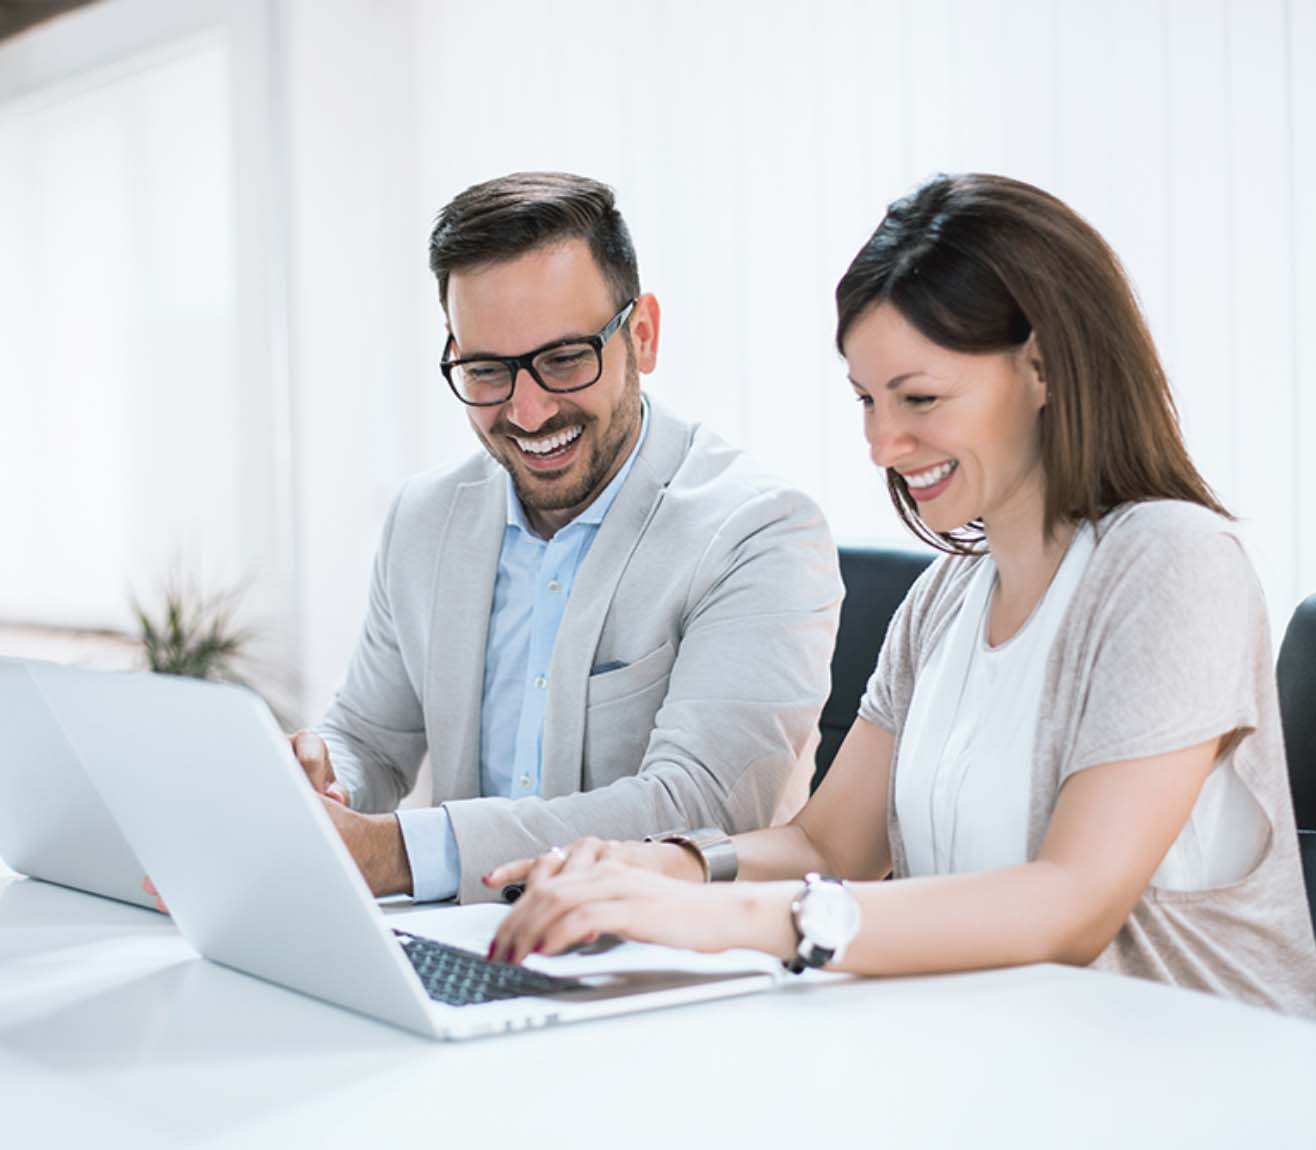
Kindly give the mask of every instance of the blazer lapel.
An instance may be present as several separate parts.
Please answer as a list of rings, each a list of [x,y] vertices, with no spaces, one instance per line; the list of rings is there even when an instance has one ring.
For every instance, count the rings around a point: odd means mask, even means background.
[[[602,629],[618,584],[632,554],[661,501],[663,491],[686,454],[690,427],[665,414],[650,400],[650,429],[634,467],[605,517],[576,577],[555,643],[550,670],[543,731],[541,785],[544,798],[573,793],[581,789],[588,682]]]
[[[500,470],[486,479],[459,486],[445,529],[439,540],[433,591],[428,657],[429,699],[432,705],[427,708],[427,734],[432,771],[434,802],[476,797],[481,793],[479,762],[481,713],[486,642],[498,561],[506,523],[505,494]]]

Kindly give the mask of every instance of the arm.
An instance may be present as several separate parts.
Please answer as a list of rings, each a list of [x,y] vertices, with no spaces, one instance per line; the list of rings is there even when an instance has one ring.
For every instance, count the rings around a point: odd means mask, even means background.
[[[1087,964],[1115,937],[1182,827],[1226,737],[1163,755],[1092,767],[1070,778],[1062,789],[1038,860],[1024,865],[977,873],[851,885],[861,908],[861,930],[837,969],[862,974],[916,974],[1048,961]],[[495,943],[501,955],[517,961],[537,945],[549,953],[600,932],[706,950],[751,947],[786,956],[796,943],[789,908],[800,887],[797,881],[696,887],[616,864],[553,879],[530,893],[501,926]]]
[[[770,491],[736,507],[704,549],[684,611],[678,651],[639,771],[595,790],[547,799],[474,799],[447,803],[462,854],[462,901],[490,896],[479,878],[507,860],[536,855],[552,844],[565,844],[586,835],[628,840],[675,827],[718,825],[732,831],[767,825],[783,788],[815,733],[817,717],[828,690],[828,666],[841,595],[835,551],[824,521],[812,503],[794,492]]]
[[[891,734],[862,719],[855,720],[820,788],[789,824],[731,836],[737,852],[739,880],[800,879],[811,870],[851,879],[880,879],[890,870],[890,854],[886,830],[887,798],[893,740]],[[497,867],[484,881],[493,890],[515,882],[537,883],[561,871],[578,871],[605,861],[620,863],[691,882],[703,882],[703,870],[694,853],[680,846],[603,840],[590,836],[573,843],[561,857],[550,855],[517,860]]]

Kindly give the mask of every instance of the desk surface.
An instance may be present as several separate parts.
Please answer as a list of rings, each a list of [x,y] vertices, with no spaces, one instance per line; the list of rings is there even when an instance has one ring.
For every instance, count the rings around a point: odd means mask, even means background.
[[[1291,1146],[1316,1144],[1316,1025],[1194,993],[1082,970],[1048,966],[963,975],[787,987],[779,992],[467,1043],[437,1044],[207,963],[157,914],[30,881],[0,877],[0,1142],[7,1146],[257,1147],[386,1145],[383,1139],[423,1136],[429,1144],[494,1147],[713,1145],[750,1146],[1058,1147]]]

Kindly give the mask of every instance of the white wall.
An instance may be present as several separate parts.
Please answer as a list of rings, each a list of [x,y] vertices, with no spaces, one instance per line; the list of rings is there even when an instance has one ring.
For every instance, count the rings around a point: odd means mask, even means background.
[[[627,7],[595,0],[486,4],[444,0],[248,0],[240,29],[229,31],[230,77],[254,78],[230,92],[234,156],[247,156],[252,177],[234,176],[235,322],[244,357],[234,463],[247,492],[196,521],[219,537],[237,521],[241,554],[268,555],[269,593],[308,714],[322,708],[339,676],[363,608],[369,560],[389,496],[407,472],[456,460],[476,446],[435,367],[442,323],[425,266],[425,242],[435,210],[462,186],[511,169],[557,166],[612,181],[635,234],[643,279],[664,304],[665,333],[654,394],[684,413],[704,419],[820,498],[841,538],[903,539],[871,466],[831,337],[833,284],[891,199],[934,170],[992,169],[1038,182],[1082,210],[1110,239],[1134,277],[1174,381],[1190,444],[1204,473],[1243,519],[1278,625],[1316,581],[1316,466],[1302,445],[1316,440],[1316,402],[1303,393],[1316,362],[1316,78],[1316,5],[1308,0],[829,0],[825,3],[665,0]],[[46,579],[44,544],[70,511],[56,499],[35,535],[5,535],[7,603]],[[32,402],[0,346],[0,420]],[[99,476],[84,459],[64,461],[65,486],[88,492]],[[141,0],[114,0],[92,12],[144,11]],[[0,49],[0,118],[4,113],[7,48]]]

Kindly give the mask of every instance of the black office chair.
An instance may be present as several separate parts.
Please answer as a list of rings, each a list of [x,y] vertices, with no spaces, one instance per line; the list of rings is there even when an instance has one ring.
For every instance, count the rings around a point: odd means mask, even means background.
[[[874,666],[892,616],[915,580],[934,558],[932,554],[892,548],[869,547],[839,548],[840,570],[847,593],[841,611],[837,641],[831,664],[832,689],[819,720],[820,740],[811,790],[815,790],[825,775],[856,716],[858,705]]]
[[[1286,630],[1277,661],[1279,700],[1290,782],[1299,834],[1299,841],[1309,903],[1316,925],[1316,595],[1311,595],[1299,605]]]

